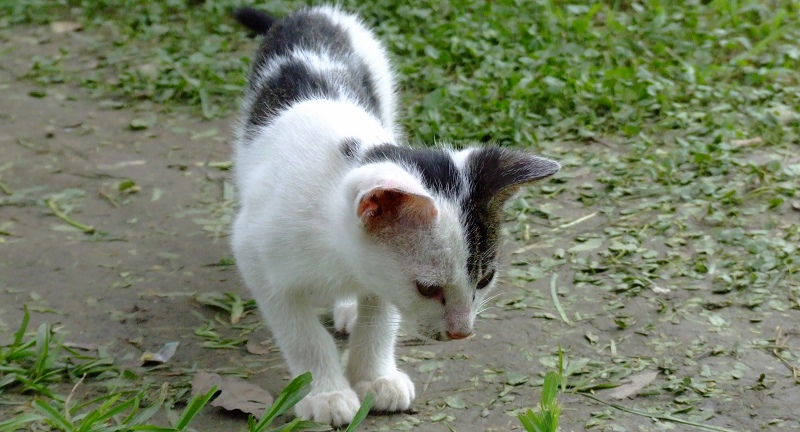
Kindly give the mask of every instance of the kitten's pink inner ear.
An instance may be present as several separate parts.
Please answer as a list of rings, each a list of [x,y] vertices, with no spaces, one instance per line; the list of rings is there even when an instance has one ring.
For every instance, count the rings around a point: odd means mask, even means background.
[[[415,224],[422,225],[431,223],[436,219],[438,212],[430,198],[408,193],[394,189],[375,188],[363,195],[359,201],[357,209],[357,215],[362,221],[369,232],[402,224]]]

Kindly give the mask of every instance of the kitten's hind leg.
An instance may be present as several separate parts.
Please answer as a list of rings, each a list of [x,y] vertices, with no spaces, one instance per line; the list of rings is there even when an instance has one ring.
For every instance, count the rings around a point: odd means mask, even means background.
[[[357,302],[355,298],[348,298],[336,301],[333,310],[334,329],[339,333],[352,334],[357,318]]]
[[[294,377],[309,370],[313,377],[312,391],[295,406],[296,413],[301,418],[338,426],[346,425],[352,420],[360,405],[358,398],[345,377],[340,362],[338,352],[333,339],[320,322],[314,309],[302,299],[279,296],[270,296],[259,300],[259,306],[262,310],[268,325],[281,349]]]
[[[400,321],[400,317],[395,308],[388,303],[373,296],[365,296],[358,299],[358,316],[350,338],[350,351],[347,369],[347,374],[355,390],[362,397],[371,392],[376,396],[372,411],[394,412],[408,410],[416,394],[413,383],[406,373],[397,369],[394,352],[396,334]]]

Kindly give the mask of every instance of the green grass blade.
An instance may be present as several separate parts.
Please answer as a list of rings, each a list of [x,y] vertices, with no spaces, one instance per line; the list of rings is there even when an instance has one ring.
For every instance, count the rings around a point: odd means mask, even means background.
[[[32,367],[33,376],[39,378],[45,375],[49,361],[51,334],[50,327],[44,323],[39,326],[36,335],[36,359]]]
[[[209,392],[204,395],[197,395],[190,398],[175,427],[176,431],[182,431],[186,428],[188,424],[213,397],[218,391],[217,386],[214,386]]]
[[[367,393],[359,409],[345,431],[346,432],[354,432],[357,428],[360,423],[366,418],[371,408],[374,403],[374,395],[371,393]]]
[[[174,432],[177,430],[174,428],[163,427],[151,425],[138,425],[130,428],[131,431],[154,432]]]
[[[334,429],[329,425],[324,423],[302,420],[296,417],[293,421],[283,426],[271,429],[265,432],[288,432],[292,431],[315,432],[325,432]],[[247,432],[254,430],[252,427]]]
[[[150,420],[161,408],[164,402],[165,394],[166,393],[162,393],[158,400],[154,402],[146,408],[137,413],[135,413],[135,417],[127,421],[127,424],[132,425],[141,425],[146,422]]]
[[[29,379],[21,374],[16,375],[16,380],[22,384],[25,390],[32,391],[36,392],[51,399],[57,400],[63,402],[63,398],[55,393],[49,389],[44,385],[37,382]]]
[[[542,409],[544,410],[552,406],[555,400],[556,396],[558,392],[558,387],[560,383],[559,375],[555,371],[550,371],[545,375],[544,383],[542,388],[541,403]]]
[[[264,431],[269,424],[279,415],[290,409],[306,396],[312,389],[311,384],[313,379],[310,372],[306,372],[297,377],[287,386],[283,390],[267,410],[262,418],[250,432],[259,432]]]
[[[133,392],[116,392],[118,393],[105,394],[84,402],[77,404],[70,409],[70,412],[76,412],[80,411],[89,406],[108,401],[109,398],[113,396],[117,396],[117,398],[128,395]]]
[[[533,415],[532,411],[529,410],[525,413],[518,414],[518,419],[522,425],[524,429],[528,432],[536,432],[536,427],[532,421],[529,417]]]
[[[17,347],[21,345],[25,333],[29,324],[30,316],[27,305],[24,305],[23,308],[24,312],[22,320],[19,329],[15,332],[14,337],[14,341],[12,345],[11,344],[12,351]]]
[[[563,351],[559,342],[558,347],[558,374],[560,378],[561,390],[564,391],[567,389],[567,378],[564,374],[564,362]]]
[[[113,404],[119,400],[121,394],[116,394],[99,408],[91,412],[81,424],[80,432],[88,432],[93,425],[97,423],[101,423],[123,412],[133,408],[137,405],[139,401],[138,398],[134,398],[114,406]]]
[[[53,425],[59,428],[63,431],[74,431],[74,426],[65,417],[54,408],[48,404],[40,400],[37,400],[32,403],[33,408],[37,411],[47,420]]]
[[[35,345],[35,340],[30,340],[19,345],[16,345],[13,349],[9,349],[9,351],[3,356],[5,357],[4,361],[17,361],[25,358],[34,356],[36,354],[31,350]]]
[[[323,423],[316,422],[303,420],[300,420],[296,425],[294,430],[308,432],[322,432],[329,431],[333,429],[330,425]]]
[[[560,406],[557,404],[552,404],[554,405],[550,408],[551,422],[551,429],[553,432],[557,431],[560,414]]]
[[[691,426],[700,429],[719,432],[737,432],[734,430],[705,424],[688,420],[671,415],[652,412],[648,412],[625,407],[622,405],[605,401],[588,393],[577,393],[577,394],[623,412],[648,418],[661,420]]]
[[[15,431],[21,428],[24,424],[40,421],[44,418],[41,415],[32,413],[26,413],[9,419],[4,421],[0,422],[0,431]]]
[[[295,418],[289,423],[285,425],[278,428],[275,432],[290,432],[294,430],[295,430],[296,426],[301,422],[301,418]]]
[[[529,432],[548,432],[546,429],[540,416],[529,409],[528,411],[518,415],[519,420],[525,429]]]

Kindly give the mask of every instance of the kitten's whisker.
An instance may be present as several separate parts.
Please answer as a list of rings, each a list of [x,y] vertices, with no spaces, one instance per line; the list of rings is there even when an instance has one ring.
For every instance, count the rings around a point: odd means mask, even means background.
[[[485,306],[487,303],[499,297],[506,293],[498,293],[498,294],[488,297],[480,302],[478,306],[478,308]]]
[[[486,307],[479,309],[480,310],[476,313],[476,317],[479,317],[481,313],[486,312],[486,311],[497,307],[493,306],[488,306],[490,307]]]
[[[496,294],[488,297],[482,300],[481,304],[487,303],[488,302],[501,296],[507,294],[504,292],[500,292]]]

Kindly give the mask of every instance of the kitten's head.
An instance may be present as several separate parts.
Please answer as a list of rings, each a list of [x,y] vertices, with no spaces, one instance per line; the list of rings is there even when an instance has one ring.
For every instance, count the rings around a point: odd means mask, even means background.
[[[522,185],[555,174],[560,168],[559,163],[519,151],[493,147],[453,151],[405,148],[390,145],[369,148],[361,158],[362,165],[350,173],[345,183],[354,207],[350,210],[359,231],[359,279],[365,286],[396,306],[413,331],[422,336],[438,340],[462,339],[471,334],[477,309],[495,283],[501,214],[503,205]]]

